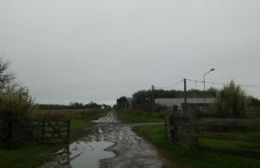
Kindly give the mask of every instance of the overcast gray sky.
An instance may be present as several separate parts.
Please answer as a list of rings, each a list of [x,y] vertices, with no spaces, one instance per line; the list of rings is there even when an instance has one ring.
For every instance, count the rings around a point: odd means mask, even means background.
[[[238,83],[260,85],[259,75],[260,69],[260,0],[94,0],[0,0],[0,56],[11,62],[10,69],[15,72],[18,80],[21,84],[28,87],[36,101],[42,103],[68,103],[72,101],[79,101],[85,103],[92,101],[111,103],[121,95],[131,96],[136,90],[147,89],[153,84],[157,86],[165,86],[170,85],[185,77],[194,79],[203,80],[203,75],[210,67],[215,67],[216,71],[207,76],[207,81],[229,82],[232,78]],[[251,94],[260,98],[260,87],[246,87],[245,89]],[[190,82],[188,86],[201,88],[200,84]]]

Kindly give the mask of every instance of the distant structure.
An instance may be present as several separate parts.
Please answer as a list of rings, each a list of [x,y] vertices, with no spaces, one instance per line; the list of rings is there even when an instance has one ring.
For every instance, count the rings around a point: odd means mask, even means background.
[[[133,99],[130,97],[126,97],[128,104],[128,108],[131,109],[133,108]]]
[[[167,107],[167,108],[171,108],[180,111],[182,111],[182,106],[184,103],[184,98],[156,98],[155,100],[155,104],[156,104]],[[216,98],[187,98],[187,104],[199,107],[205,106],[203,105],[207,104],[212,104],[216,102]]]
[[[119,109],[132,109],[133,105],[133,103],[132,98],[123,96],[117,99],[117,103],[116,107]]]

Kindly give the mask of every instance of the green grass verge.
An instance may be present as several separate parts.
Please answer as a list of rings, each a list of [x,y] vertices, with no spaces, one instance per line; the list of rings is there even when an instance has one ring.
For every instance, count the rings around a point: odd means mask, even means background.
[[[63,146],[59,143],[60,144],[48,144],[40,145],[42,144],[36,145],[27,145],[19,147],[20,148],[10,150],[0,149],[0,168],[34,168],[41,165],[46,161],[49,159],[49,154],[56,151],[62,147]],[[95,112],[97,113],[93,113],[90,115],[86,115],[88,114],[78,117],[72,118],[71,121],[71,141],[73,141],[79,138],[83,135],[88,135],[84,128],[87,128],[95,124],[92,121],[106,114],[106,112]]]
[[[189,153],[187,149],[181,148],[171,144],[169,144],[164,136],[164,126],[160,125],[153,125],[151,126],[142,126],[135,128],[135,132],[149,140],[152,143],[161,151],[162,155],[163,155],[170,160],[174,160],[178,163],[176,164],[183,165],[180,167],[189,167],[212,168],[256,168],[260,167],[260,161],[259,159],[255,159],[244,157],[228,155],[215,154],[211,153],[201,153],[198,155],[194,156]]]
[[[164,116],[160,113],[145,112],[137,111],[120,111],[116,113],[118,114],[117,115],[120,120],[126,123],[137,123],[154,122],[163,122],[164,120]]]
[[[51,152],[51,149],[55,148],[56,145],[32,145],[28,146],[24,146],[19,148],[20,149],[8,150],[0,150],[0,167],[3,168],[34,168],[38,166],[46,160],[48,159],[48,158],[47,154]]]
[[[209,147],[213,148],[226,149],[247,149],[256,150],[256,149],[260,150],[260,144],[259,142],[257,143],[248,142],[235,140],[230,140],[214,139],[204,138],[200,138],[198,142],[199,144],[200,145]]]

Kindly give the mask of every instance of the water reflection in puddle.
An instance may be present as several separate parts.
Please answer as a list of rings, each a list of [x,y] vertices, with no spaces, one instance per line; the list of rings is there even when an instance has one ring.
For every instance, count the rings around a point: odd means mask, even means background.
[[[87,168],[99,168],[99,161],[103,159],[115,157],[114,153],[109,151],[105,151],[105,149],[113,145],[114,145],[114,143],[105,141],[87,141],[81,140],[83,141],[78,141],[71,144],[70,143],[69,150],[69,154],[68,152],[68,148],[64,149],[61,150],[55,153],[55,157],[54,161],[46,163],[45,165],[41,166],[41,168]]]
[[[102,159],[114,157],[115,155],[114,153],[107,151],[105,151],[103,150],[113,145],[113,143],[104,141],[98,141],[100,142],[95,141],[89,142],[80,141],[82,142],[77,142],[70,145],[70,163],[71,167],[76,168],[87,168],[85,167],[92,168],[98,168],[99,166],[99,160]]]

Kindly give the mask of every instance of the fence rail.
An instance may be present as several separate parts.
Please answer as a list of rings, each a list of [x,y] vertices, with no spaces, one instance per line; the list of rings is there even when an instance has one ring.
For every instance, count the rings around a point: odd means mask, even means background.
[[[259,133],[260,125],[260,119],[248,119],[226,118],[198,118],[194,112],[190,112],[186,115],[175,112],[168,116],[166,124],[166,134],[170,142],[174,143],[179,145],[188,147],[192,153],[196,153],[200,151],[205,151],[209,152],[222,153],[234,155],[248,156],[251,157],[260,158],[260,143],[247,141],[244,134],[249,130],[254,132],[260,136],[260,131]],[[245,147],[241,148],[228,147],[222,147],[218,148],[211,145],[201,145],[199,142],[200,139],[209,139],[218,140],[238,141],[249,143],[257,144],[257,148],[250,147],[250,148]]]

